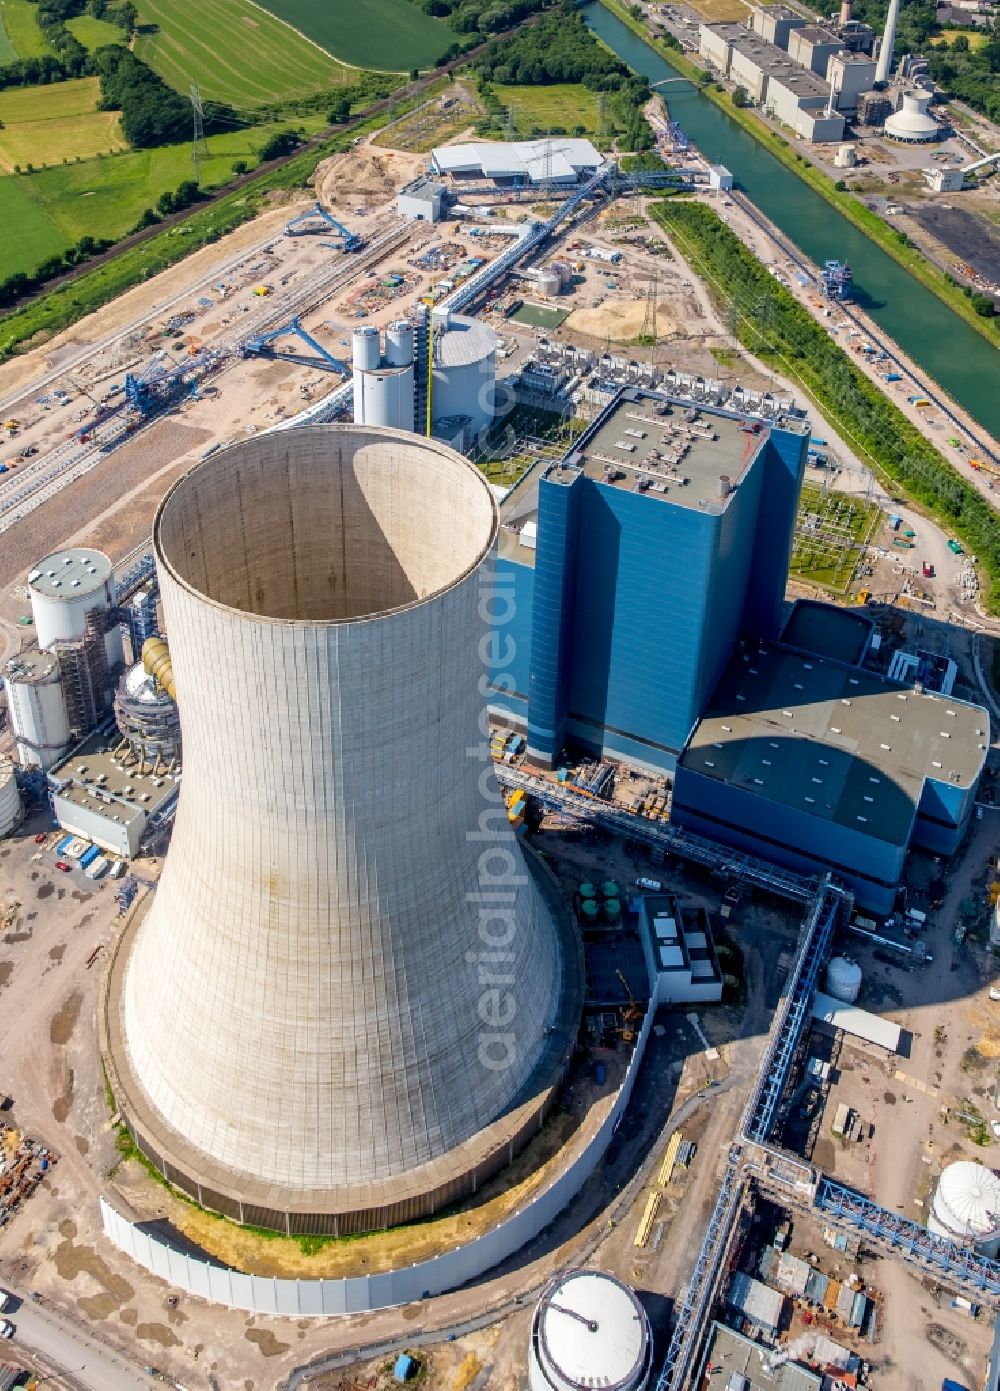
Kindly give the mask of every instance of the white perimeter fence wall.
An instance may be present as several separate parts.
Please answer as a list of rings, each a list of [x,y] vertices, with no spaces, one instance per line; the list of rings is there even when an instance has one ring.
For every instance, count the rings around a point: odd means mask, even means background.
[[[100,1202],[105,1234],[113,1244],[142,1267],[176,1287],[211,1302],[247,1312],[294,1317],[321,1317],[371,1311],[409,1303],[459,1287],[504,1261],[550,1224],[582,1187],[604,1155],[631,1096],[657,1006],[650,1001],[626,1075],[612,1107],[591,1144],[549,1186],[499,1226],[464,1245],[423,1262],[393,1271],[343,1279],[299,1280],[263,1277],[238,1272],[183,1253],[121,1215],[102,1195]]]

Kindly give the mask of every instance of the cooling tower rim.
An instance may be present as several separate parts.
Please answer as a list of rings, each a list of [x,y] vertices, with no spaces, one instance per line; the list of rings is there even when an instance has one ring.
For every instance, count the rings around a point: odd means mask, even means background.
[[[441,440],[392,427],[355,425],[351,422],[298,427],[282,436],[262,435],[252,436],[218,452],[207,460],[199,460],[173,483],[161,500],[155,514],[152,531],[153,550],[158,571],[168,574],[171,581],[201,604],[256,624],[297,629],[338,629],[354,625],[369,624],[412,611],[432,603],[459,586],[481,567],[495,546],[499,532],[499,512],[496,499],[485,476],[469,460]],[[198,472],[213,472],[234,455],[260,447],[290,451],[296,441],[362,434],[374,442],[380,439],[395,439],[415,450],[434,452],[475,477],[488,503],[490,519],[487,538],[470,563],[448,581],[420,598],[374,612],[329,619],[302,619],[280,618],[247,610],[213,599],[181,575],[174,563],[168,558],[162,538],[163,519],[172,500]]]

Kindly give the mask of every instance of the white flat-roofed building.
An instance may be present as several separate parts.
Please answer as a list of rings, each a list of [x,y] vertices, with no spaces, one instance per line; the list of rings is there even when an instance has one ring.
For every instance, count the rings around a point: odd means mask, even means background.
[[[871,89],[875,80],[876,63],[867,54],[843,50],[830,57],[827,77],[836,92],[836,106],[839,111],[849,113],[857,112],[860,94]]]
[[[403,216],[411,220],[423,220],[433,223],[443,218],[446,209],[447,195],[444,185],[426,176],[422,176],[401,188],[397,196],[397,211]]]
[[[721,999],[723,983],[706,912],[700,908],[686,906],[682,908],[672,895],[645,895],[640,902],[640,931],[651,994],[659,1004],[699,1002],[711,1003]]]
[[[818,25],[805,25],[790,32],[788,43],[788,52],[790,57],[804,67],[813,71],[821,78],[826,78],[831,57],[843,47],[842,39],[831,30]]]
[[[523,142],[477,142],[435,148],[430,156],[434,172],[461,182],[483,179],[502,185],[536,184],[548,181],[556,184],[571,185],[596,173],[604,165],[604,159],[589,140],[563,136]]]
[[[750,27],[764,39],[783,49],[787,49],[790,35],[793,29],[805,27],[807,21],[801,14],[782,4],[756,5],[751,10]]]

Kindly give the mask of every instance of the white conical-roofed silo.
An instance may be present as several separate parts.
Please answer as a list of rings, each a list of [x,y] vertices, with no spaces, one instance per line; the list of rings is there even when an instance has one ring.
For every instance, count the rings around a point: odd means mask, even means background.
[[[509,826],[484,750],[482,690],[497,517],[490,488],[472,464],[441,444],[402,432],[334,425],[251,439],[198,465],[171,488],[156,515],[154,542],[184,747],[184,775],[172,841],[152,907],[127,933],[111,969],[103,1031],[115,1098],[140,1144],[165,1173],[206,1205],[243,1220],[297,1230],[349,1231],[418,1216],[471,1190],[524,1143],[540,1112],[541,1070],[552,1072],[563,979],[555,922]]]
[[[529,1382],[531,1391],[587,1391],[591,1388],[605,1388],[609,1391],[644,1391],[649,1382],[653,1350],[649,1320],[634,1291],[614,1276],[604,1271],[575,1269],[554,1278],[544,1290],[533,1316],[529,1357]]]

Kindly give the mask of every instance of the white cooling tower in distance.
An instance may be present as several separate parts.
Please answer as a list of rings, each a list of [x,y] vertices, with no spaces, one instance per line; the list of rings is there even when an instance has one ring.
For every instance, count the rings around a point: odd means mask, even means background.
[[[829,962],[826,974],[826,982],[827,992],[835,999],[851,1004],[857,1000],[862,982],[862,971],[860,965],[854,960],[836,955]]]
[[[433,366],[432,371],[432,414],[435,421],[441,417],[468,416],[472,422],[471,431],[477,433],[491,424],[495,413],[496,356],[500,340],[489,326],[473,318],[443,311],[432,313]]]
[[[554,918],[515,837],[504,837],[500,856],[483,856],[506,813],[487,762],[480,762],[483,654],[490,625],[481,597],[492,582],[498,523],[490,487],[472,464],[440,443],[402,432],[333,424],[251,439],[201,462],[170,489],[156,514],[153,537],[184,745],[184,775],[170,849],[152,906],[127,929],[111,966],[101,1037],[115,1100],[138,1142],[165,1175],[214,1211],[279,1230],[349,1232],[414,1219],[463,1196],[503,1165],[538,1126],[568,1053],[564,967]],[[500,951],[503,982],[493,980],[481,957]]]
[[[14,765],[8,757],[0,754],[0,838],[7,836],[17,828],[23,817],[23,804],[16,780]]]
[[[935,1191],[927,1226],[931,1233],[949,1238],[963,1245],[973,1244],[980,1254],[995,1257],[1000,1253],[1000,1178],[992,1170],[972,1161],[960,1161],[946,1166],[942,1172]]]
[[[648,1317],[634,1292],[616,1277],[598,1270],[573,1270],[556,1277],[544,1290],[533,1316],[529,1354],[529,1391],[586,1391],[597,1386],[615,1391],[645,1391],[650,1379],[653,1347]]]

